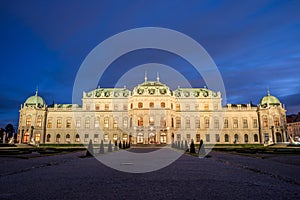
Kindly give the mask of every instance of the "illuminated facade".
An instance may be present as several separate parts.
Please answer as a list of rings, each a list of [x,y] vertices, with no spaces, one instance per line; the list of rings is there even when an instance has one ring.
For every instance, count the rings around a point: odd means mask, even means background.
[[[159,81],[158,77],[156,81],[148,81],[145,77],[145,81],[137,86],[132,90],[125,88],[97,88],[89,92],[83,92],[82,105],[72,104],[55,104],[51,106],[47,106],[44,100],[37,94],[28,98],[25,103],[21,106],[18,131],[18,138],[20,143],[59,143],[63,144],[70,143],[88,143],[91,138],[94,143],[99,143],[102,139],[105,143],[110,142],[129,141],[133,144],[147,144],[151,143],[162,144],[169,144],[173,141],[189,141],[193,140],[198,144],[201,138],[206,143],[235,144],[261,144],[268,141],[283,142],[287,140],[286,121],[286,110],[277,98],[268,94],[262,98],[258,106],[247,104],[228,104],[223,108],[221,93],[204,88],[179,88],[173,91],[167,86]]]

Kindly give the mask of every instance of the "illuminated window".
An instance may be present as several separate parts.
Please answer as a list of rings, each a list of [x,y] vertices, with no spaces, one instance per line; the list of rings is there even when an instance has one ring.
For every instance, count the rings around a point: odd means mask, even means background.
[[[165,108],[165,102],[161,102],[161,108]]]
[[[244,142],[247,143],[248,141],[248,134],[245,134],[244,137]]]
[[[108,134],[104,134],[104,142],[108,142]]]
[[[143,117],[138,117],[138,126],[143,126]]]
[[[219,134],[215,134],[215,140],[216,142],[220,142],[220,135]]]
[[[181,128],[181,121],[180,117],[176,117],[176,128]]]
[[[37,121],[37,127],[42,127],[42,117],[40,116],[38,116]]]
[[[205,119],[205,128],[209,128],[209,118],[207,116]]]
[[[196,142],[200,142],[200,134],[196,134]]]
[[[127,141],[128,139],[128,134],[123,134],[123,139],[122,137],[123,141]]]
[[[229,135],[227,134],[225,134],[224,138],[225,142],[229,142]]]
[[[86,119],[85,122],[85,128],[90,128],[90,119]]]
[[[104,128],[108,128],[109,126],[109,119],[110,118],[106,117],[104,119]]]
[[[151,116],[149,118],[149,124],[150,126],[154,126],[154,118],[155,117]]]
[[[118,119],[115,118],[113,124],[113,128],[118,128]]]
[[[143,103],[141,102],[138,103],[138,108],[143,108]]]
[[[113,139],[115,142],[118,138],[118,134],[113,134]]]
[[[243,119],[243,128],[248,128],[248,124],[247,119]]]
[[[100,118],[98,116],[95,121],[95,128],[99,128],[100,126]]]
[[[26,119],[26,126],[30,126],[31,124],[31,116],[27,116]]]
[[[71,119],[67,119],[66,122],[66,128],[71,128]]]
[[[257,128],[257,119],[253,119],[253,128]]]
[[[40,141],[40,135],[41,134],[37,133],[35,135],[35,142],[39,143]]]
[[[238,119],[233,119],[233,128],[238,128]]]
[[[128,118],[126,117],[124,118],[123,119],[123,126],[124,128],[128,128]]]
[[[62,119],[57,119],[57,128],[62,128]]]
[[[179,111],[180,111],[180,104],[176,104],[176,110]]]
[[[109,104],[105,104],[105,108],[104,108],[106,111],[109,110]]]
[[[95,106],[95,110],[100,110],[100,108],[99,104],[96,104]]]
[[[263,116],[263,127],[268,127],[268,121],[267,116]]]
[[[47,124],[47,128],[52,128],[52,119],[48,119]]]
[[[186,128],[190,128],[190,119],[188,118],[186,118]]]
[[[46,141],[49,142],[50,142],[51,138],[51,135],[49,134],[47,134]]]
[[[70,134],[67,134],[66,137],[66,142],[68,142],[69,144],[70,140]]]
[[[204,110],[208,110],[209,109],[209,105],[208,104],[204,104]]]
[[[228,128],[228,119],[224,119],[224,128]]]

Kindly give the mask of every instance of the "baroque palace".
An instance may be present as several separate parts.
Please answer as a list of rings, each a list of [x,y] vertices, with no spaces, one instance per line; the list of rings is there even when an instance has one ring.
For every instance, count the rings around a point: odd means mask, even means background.
[[[193,141],[198,144],[202,138],[205,143],[236,144],[252,144],[275,143],[287,141],[287,134],[286,111],[280,101],[269,93],[261,99],[259,105],[247,104],[229,104],[222,106],[221,93],[204,88],[179,88],[173,91],[166,85],[160,82],[159,77],[154,81],[148,81],[146,76],[145,81],[135,87],[132,91],[126,88],[97,88],[93,91],[83,92],[82,105],[74,104],[54,104],[49,107],[37,93],[33,96],[29,97],[21,107],[20,112],[18,132],[18,142],[23,143],[47,143],[52,144],[57,143],[64,144],[87,143],[91,140],[95,143],[100,143],[101,139],[106,143],[124,141],[134,144],[169,144],[173,141]]]

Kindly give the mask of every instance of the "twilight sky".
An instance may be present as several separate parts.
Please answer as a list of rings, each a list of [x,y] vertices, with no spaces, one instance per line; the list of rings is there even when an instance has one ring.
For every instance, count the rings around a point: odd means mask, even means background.
[[[18,111],[21,105],[29,96],[34,95],[37,84],[39,89],[39,95],[45,99],[47,104],[58,103],[71,103],[73,83],[77,72],[83,61],[90,51],[107,38],[125,30],[142,27],[162,27],[172,29],[183,33],[194,39],[204,47],[216,64],[223,78],[226,91],[227,103],[249,103],[251,99],[257,105],[270,87],[271,94],[277,96],[286,107],[288,113],[297,113],[300,109],[300,1],[266,1],[262,0],[252,1],[139,1],[82,1],[64,1],[0,0],[0,21],[1,25],[0,40],[0,54],[1,62],[0,85],[1,89],[0,102],[0,127],[4,127],[8,123],[13,123],[16,129],[18,121]],[[124,73],[134,67],[148,63],[160,63],[164,65],[179,69],[193,87],[201,87],[205,85],[201,77],[196,75],[187,62],[173,54],[158,50],[138,50],[122,56],[112,63],[100,81],[101,87],[114,87]],[[132,88],[134,83],[143,81],[143,69],[131,74],[126,73],[128,81],[127,87]],[[149,79],[155,80],[157,69],[146,68]],[[171,81],[166,73],[160,73],[160,80],[167,83]]]

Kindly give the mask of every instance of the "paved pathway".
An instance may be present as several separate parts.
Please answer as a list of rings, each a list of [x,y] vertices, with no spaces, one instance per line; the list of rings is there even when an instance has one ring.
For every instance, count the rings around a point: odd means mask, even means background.
[[[266,159],[215,152],[210,153],[211,158],[199,159],[196,157],[185,155],[181,156],[177,161],[166,167],[157,171],[147,173],[137,174],[121,172],[110,168],[102,164],[94,158],[79,158],[84,152],[77,152],[68,154],[43,157],[36,157],[27,159],[0,157],[0,199],[298,199],[300,195],[300,156],[268,156]],[[137,152],[146,150],[141,149],[139,150],[130,150]]]

